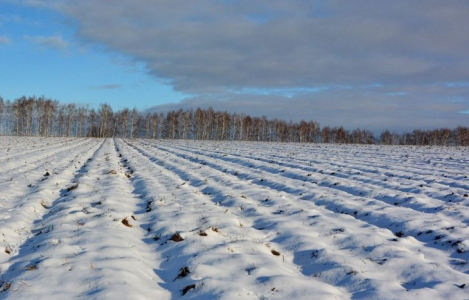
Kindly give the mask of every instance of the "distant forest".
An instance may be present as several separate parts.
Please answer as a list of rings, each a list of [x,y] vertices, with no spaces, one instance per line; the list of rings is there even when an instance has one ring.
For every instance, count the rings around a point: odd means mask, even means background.
[[[379,137],[375,137],[371,131],[363,129],[348,130],[342,127],[322,127],[316,121],[305,121],[295,122],[263,117],[254,117],[244,114],[229,113],[224,111],[216,111],[211,108],[170,111],[166,113],[141,113],[134,108],[133,110],[126,109],[115,111],[107,104],[101,104],[98,109],[79,107],[74,104],[61,104],[57,101],[43,97],[22,97],[11,101],[0,98],[0,135],[58,137],[112,137],[158,139],[232,140],[239,141],[257,141],[280,142],[359,144],[468,146],[469,146],[469,128],[460,126],[454,129],[445,128],[430,130],[422,130],[416,129],[411,132],[399,134],[386,130],[381,133]]]

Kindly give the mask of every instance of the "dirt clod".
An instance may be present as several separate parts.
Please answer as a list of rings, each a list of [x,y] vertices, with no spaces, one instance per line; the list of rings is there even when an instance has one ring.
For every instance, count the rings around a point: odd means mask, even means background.
[[[185,240],[180,236],[180,234],[179,233],[175,233],[169,240],[176,242],[180,242]]]
[[[78,183],[76,183],[66,188],[66,191],[69,192],[77,188],[78,187]]]
[[[182,268],[181,268],[179,273],[176,279],[174,280],[180,279],[185,277],[191,273],[189,269],[187,268],[189,267],[184,267]]]
[[[126,226],[131,228],[133,227],[131,223],[130,225],[130,222],[126,219],[128,218],[124,218],[121,222],[122,222],[122,224]]]
[[[196,287],[195,284],[192,284],[187,286],[182,290],[182,294],[183,296],[188,292]]]
[[[8,288],[9,290],[11,286],[11,282],[3,282],[1,279],[0,281],[0,292],[4,292],[8,290]]]
[[[29,271],[36,270],[37,270],[37,265],[32,265],[30,266],[29,266],[25,269]]]
[[[42,200],[40,204],[42,204],[40,205],[46,209],[49,209],[50,208],[47,203],[46,201]]]

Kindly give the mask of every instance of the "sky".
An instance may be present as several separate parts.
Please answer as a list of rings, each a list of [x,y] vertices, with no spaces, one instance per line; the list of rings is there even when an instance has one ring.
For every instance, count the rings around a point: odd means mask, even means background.
[[[377,132],[384,129],[400,132],[417,128],[426,129],[469,125],[469,2],[464,0],[455,1],[427,0],[402,1],[368,0],[341,1],[307,0],[145,0],[135,1],[79,0],[0,0],[0,97],[14,99],[24,95],[44,95],[66,103],[72,102],[96,107],[104,101],[117,110],[125,107],[162,112],[173,109],[202,107],[296,121],[301,119],[318,121],[322,126],[343,126],[350,129],[359,127]]]

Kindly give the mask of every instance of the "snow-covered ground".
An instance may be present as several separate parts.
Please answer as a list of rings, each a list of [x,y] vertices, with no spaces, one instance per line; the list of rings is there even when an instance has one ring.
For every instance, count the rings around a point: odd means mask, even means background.
[[[69,299],[78,297],[94,299],[406,299],[469,299],[469,148],[392,147],[228,142],[0,137],[0,299]]]

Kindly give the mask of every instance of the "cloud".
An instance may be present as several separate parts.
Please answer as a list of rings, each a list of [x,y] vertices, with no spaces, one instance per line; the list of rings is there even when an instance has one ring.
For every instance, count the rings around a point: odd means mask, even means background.
[[[56,1],[54,0],[48,1],[50,0],[2,0],[3,2],[15,4],[27,5],[31,6],[40,7],[50,8],[54,5]]]
[[[78,34],[83,40],[100,43],[112,50],[128,54],[147,64],[152,73],[159,77],[170,79],[176,89],[193,93],[211,92],[242,87],[262,88],[307,87],[332,84],[337,85],[377,82],[388,83],[457,81],[469,77],[469,72],[464,63],[468,60],[469,6],[465,1],[418,0],[414,1],[376,1],[360,0],[351,2],[337,1],[271,0],[268,5],[259,0],[219,1],[214,2],[209,0],[185,1],[123,0],[111,7],[106,0],[60,1],[59,9],[80,22]]]
[[[90,87],[91,89],[102,90],[107,90],[118,89],[122,87],[124,85],[120,84],[107,84],[103,85],[99,85]]]
[[[20,17],[20,16],[13,14],[0,14],[0,26],[5,24],[8,23],[20,23],[24,22],[23,18]]]
[[[0,36],[0,45],[6,45],[11,43],[11,39],[5,36]]]
[[[24,38],[37,44],[43,47],[49,48],[60,49],[58,50],[68,48],[69,44],[68,42],[64,40],[62,36],[58,35],[52,36],[31,36],[26,35]]]
[[[365,87],[350,89],[329,89],[308,94],[282,95],[228,95],[222,100],[216,97],[199,96],[188,98],[179,103],[171,103],[155,106],[147,111],[165,112],[170,110],[187,109],[199,107],[205,108],[212,107],[216,110],[245,113],[260,117],[264,115],[270,118],[276,118],[296,121],[305,120],[316,120],[323,126],[344,126],[349,129],[359,128],[372,130],[377,133],[385,129],[389,129],[401,132],[411,130],[416,128],[429,129],[444,127],[454,128],[460,125],[469,125],[467,115],[461,112],[469,110],[469,102],[466,97],[460,101],[451,101],[452,95],[469,94],[469,88],[449,89],[442,85],[433,85],[419,86],[408,86],[404,91],[395,92],[393,87]],[[397,93],[406,95],[396,96]]]
[[[469,4],[464,0],[369,1],[275,0],[268,1],[254,0],[221,1],[203,0],[184,1],[180,0],[121,0],[115,6],[104,0],[51,0],[46,2],[34,0],[34,5],[41,3],[70,17],[77,26],[76,37],[84,44],[99,44],[109,51],[127,55],[136,61],[144,63],[150,74],[172,85],[175,90],[192,96],[180,105],[211,105],[237,111],[296,119],[301,118],[324,120],[320,123],[364,127],[447,126],[456,124],[469,125],[466,114],[457,113],[468,109],[468,89],[458,84],[451,89],[443,84],[466,82],[469,77],[469,38]],[[464,99],[459,104],[450,100],[456,97]]]

